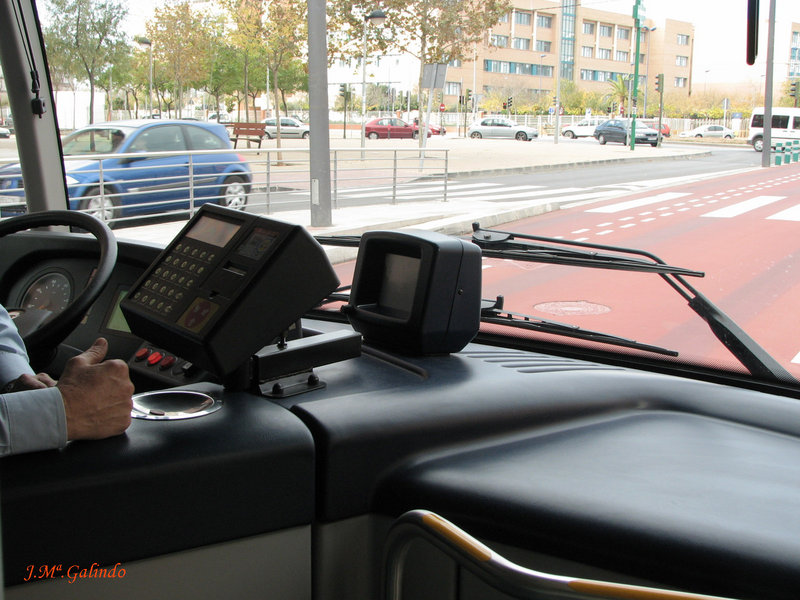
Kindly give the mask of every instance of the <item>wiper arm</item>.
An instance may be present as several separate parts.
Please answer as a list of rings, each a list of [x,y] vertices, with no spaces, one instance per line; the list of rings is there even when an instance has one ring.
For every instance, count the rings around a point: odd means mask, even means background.
[[[628,271],[649,272],[697,277],[704,277],[704,272],[668,265],[650,253],[633,249],[598,245],[480,228],[479,223],[473,223],[472,242],[481,247],[483,256],[544,263]],[[530,240],[544,242],[539,244],[518,240]],[[624,256],[638,253],[642,258]]]
[[[780,382],[796,382],[795,378],[726,314],[685,280],[683,276],[703,276],[702,272],[670,266],[653,254],[641,250],[608,246],[485,229],[473,223],[473,242],[480,246],[484,256],[488,256],[557,264],[635,271],[655,272],[686,300],[689,307],[705,320],[714,334],[731,353],[755,376]],[[647,259],[623,258],[621,254],[637,255]],[[603,253],[573,249],[574,247],[599,250]],[[544,242],[548,245],[530,243],[516,239]]]
[[[497,324],[535,331],[625,347],[676,357],[678,352],[611,334],[586,329],[552,320],[544,319],[514,312],[502,310],[503,304],[503,296],[498,296],[495,302],[484,300],[481,312],[481,321],[485,323]]]

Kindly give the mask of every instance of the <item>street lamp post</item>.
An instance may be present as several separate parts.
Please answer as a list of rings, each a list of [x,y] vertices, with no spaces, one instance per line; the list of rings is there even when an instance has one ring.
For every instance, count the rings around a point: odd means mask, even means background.
[[[365,146],[366,102],[366,73],[367,51],[367,28],[370,22],[380,25],[385,21],[386,15],[382,10],[376,9],[366,15],[364,19],[363,36],[362,74],[362,113],[361,138],[362,158],[363,160],[363,150]]]
[[[543,64],[543,60],[546,56],[546,54],[542,53],[544,54],[540,54],[539,73],[539,93],[541,97],[541,95],[543,91],[542,86],[542,78]]]
[[[650,84],[649,75],[650,47],[650,41],[651,33],[656,29],[655,25],[654,27],[641,26],[641,31],[647,33],[647,46],[646,69],[646,77],[645,75],[646,83],[644,97],[643,117],[647,117],[648,93],[648,89]]]
[[[138,37],[135,41],[142,46],[148,46],[149,64],[149,77],[148,100],[148,107],[149,117],[152,117],[152,98],[153,76],[152,42],[148,38]]]

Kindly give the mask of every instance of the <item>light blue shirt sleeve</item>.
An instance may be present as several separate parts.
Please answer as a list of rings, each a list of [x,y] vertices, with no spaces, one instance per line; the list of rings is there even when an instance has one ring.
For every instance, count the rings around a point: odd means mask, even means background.
[[[63,447],[67,442],[67,432],[65,410],[60,390],[54,387],[0,394],[0,456],[30,452]],[[0,388],[25,373],[33,375],[23,343],[15,325],[5,309],[0,305]]]
[[[4,307],[0,306],[0,388],[24,374],[34,374],[30,366],[24,344],[13,321]]]
[[[0,456],[60,448],[67,444],[67,434],[65,410],[60,390],[55,386],[0,395]]]

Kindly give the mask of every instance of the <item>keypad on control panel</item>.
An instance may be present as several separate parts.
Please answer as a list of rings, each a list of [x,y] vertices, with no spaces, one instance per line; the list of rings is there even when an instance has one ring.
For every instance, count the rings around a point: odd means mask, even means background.
[[[207,272],[211,263],[217,256],[217,251],[196,243],[189,239],[185,239],[177,243],[155,268],[150,276],[132,296],[132,300],[154,312],[166,317],[171,316],[182,302]]]

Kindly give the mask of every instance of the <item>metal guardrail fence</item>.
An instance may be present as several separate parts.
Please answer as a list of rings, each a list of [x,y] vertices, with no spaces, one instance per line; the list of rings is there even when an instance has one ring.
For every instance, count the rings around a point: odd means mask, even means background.
[[[284,210],[310,209],[310,148],[273,148],[120,154],[99,154],[66,157],[67,184],[71,209],[91,213],[114,226],[145,218],[190,218],[202,203],[211,202],[249,210],[269,214]],[[344,148],[330,150],[331,198],[332,209],[339,208],[344,191],[358,191],[362,203],[397,203],[411,183],[423,179],[440,188],[439,192],[426,194],[427,199],[447,201],[448,149],[389,148],[378,149]],[[11,216],[25,211],[24,187],[18,169],[14,172],[14,159],[0,159],[0,216]]]

